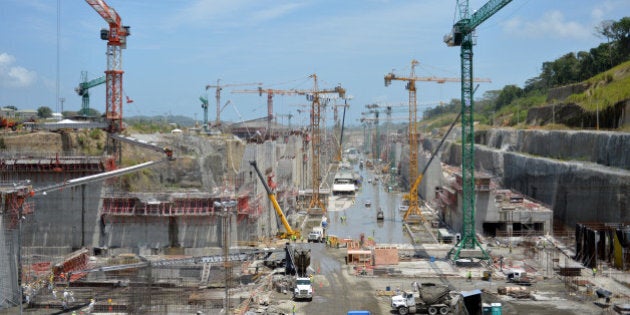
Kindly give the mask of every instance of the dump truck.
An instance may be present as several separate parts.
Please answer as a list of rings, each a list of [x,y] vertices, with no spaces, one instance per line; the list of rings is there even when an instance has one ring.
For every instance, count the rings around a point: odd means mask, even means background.
[[[415,283],[411,286],[415,289],[411,291],[403,291],[401,295],[396,295],[391,298],[391,308],[402,315],[415,313],[422,310],[432,315],[439,314],[448,314],[451,310],[451,298],[450,294],[451,290],[446,286],[442,285],[437,285],[433,283],[425,283],[419,284]]]
[[[311,257],[310,253],[310,249],[295,248],[293,251],[292,260],[294,266],[295,272],[295,285],[293,293],[293,300],[305,299],[312,302],[313,294],[313,289],[311,279],[307,274],[307,270],[310,265],[310,261]]]

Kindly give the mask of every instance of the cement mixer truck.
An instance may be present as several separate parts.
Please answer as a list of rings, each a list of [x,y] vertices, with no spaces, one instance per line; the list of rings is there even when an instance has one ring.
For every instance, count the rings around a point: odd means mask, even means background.
[[[391,297],[391,308],[402,315],[413,314],[421,310],[431,315],[441,314],[444,315],[449,313],[451,309],[451,302],[450,289],[445,286],[432,283],[425,283],[419,284],[415,283],[411,286],[415,289],[412,291],[403,291],[402,294]]]

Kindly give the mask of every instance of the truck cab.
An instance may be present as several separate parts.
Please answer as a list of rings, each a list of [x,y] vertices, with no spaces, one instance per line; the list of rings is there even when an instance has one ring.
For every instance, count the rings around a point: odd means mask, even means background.
[[[299,277],[297,278],[296,279],[296,285],[294,289],[293,295],[293,299],[295,300],[302,299],[306,299],[310,301],[312,301],[313,295],[313,289],[311,281],[309,277]]]

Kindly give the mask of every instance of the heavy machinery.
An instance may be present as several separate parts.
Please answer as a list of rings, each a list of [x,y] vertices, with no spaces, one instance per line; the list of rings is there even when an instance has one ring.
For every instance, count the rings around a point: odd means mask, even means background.
[[[75,88],[75,92],[82,97],[82,106],[80,111],[78,114],[82,116],[88,116],[90,107],[89,102],[89,89],[97,86],[102,84],[106,82],[106,76],[102,76],[98,78],[88,81],[88,75],[87,71],[81,71],[82,82]]]
[[[320,102],[323,94],[336,94],[341,98],[345,98],[346,91],[340,85],[332,89],[326,89],[320,90],[318,87],[317,75],[313,74],[308,77],[314,80],[314,86],[312,90],[272,90],[260,88],[258,90],[238,91],[234,93],[242,92],[247,93],[266,93],[268,96],[268,116],[272,109],[271,97],[275,94],[296,95],[305,95],[311,103],[311,120],[310,124],[311,130],[311,169],[312,191],[311,200],[309,206],[309,214],[319,215],[326,212],[324,204],[320,199],[319,189],[321,179],[320,176],[320,166],[319,161],[321,153],[321,131],[320,127],[322,106]]]
[[[122,49],[126,49],[127,37],[130,36],[130,27],[122,25],[121,19],[117,12],[103,0],[84,0],[109,24],[109,29],[101,29],[100,36],[102,40],[107,40],[107,70],[105,71],[106,77],[106,109],[105,116],[108,123],[108,131],[111,133],[116,133],[123,130],[123,110],[122,106],[123,92]]]
[[[451,290],[446,286],[442,285],[437,285],[433,283],[424,283],[420,284],[414,283],[414,291],[403,291],[400,295],[396,295],[391,298],[391,308],[399,313],[398,314],[404,315],[417,312],[421,310],[431,315],[440,314],[444,315],[449,313],[451,309],[451,298],[450,294]]]
[[[217,79],[217,84],[215,85],[206,85],[205,90],[206,88],[206,91],[211,88],[215,88],[216,107],[216,118],[215,125],[218,126],[221,124],[220,117],[221,110],[220,105],[220,100],[221,90],[226,87],[245,86],[258,85],[262,85],[262,83],[247,83],[229,84],[225,84],[221,85],[220,83],[220,79]],[[206,99],[207,101],[207,96]]]
[[[285,216],[284,213],[279,205],[274,193],[268,185],[259,169],[258,169],[256,161],[250,161],[250,164],[255,170],[267,193],[268,197],[272,204],[286,231],[279,236],[284,239],[293,237],[298,238],[300,237],[300,232],[292,229]]]
[[[406,88],[409,92],[409,121],[408,128],[409,150],[409,179],[418,178],[418,154],[419,134],[417,128],[417,103],[415,82],[419,81],[440,83],[451,82],[459,82],[460,78],[425,77],[415,77],[415,66],[420,63],[416,60],[411,60],[411,72],[409,77],[402,77],[398,76],[393,73],[388,73],[384,78],[385,86],[389,86],[392,80],[398,80],[407,82]],[[409,214],[415,214],[419,217],[421,221],[425,222],[426,220],[421,213],[419,201],[417,194],[417,189],[415,192],[410,190],[409,194],[404,198],[408,200],[408,209],[404,218],[405,222],[408,218]],[[490,82],[490,79],[475,79],[476,82]]]
[[[469,7],[469,0],[457,0],[458,20],[453,26],[451,33],[444,37],[445,43],[449,46],[460,46],[461,76],[461,105],[462,127],[462,214],[463,218],[462,231],[462,238],[460,242],[450,253],[453,260],[458,260],[462,249],[474,251],[477,247],[481,249],[481,254],[479,258],[488,259],[489,255],[484,251],[476,237],[475,228],[475,198],[474,159],[474,120],[473,114],[474,110],[473,87],[473,33],[475,28],[491,17],[512,0],[490,0],[470,16]]]
[[[306,299],[312,302],[313,294],[313,290],[311,278],[308,275],[308,268],[310,265],[311,256],[310,249],[301,248],[287,244],[285,249],[286,251],[286,267],[285,269],[288,274],[295,276],[295,283],[293,291],[293,300]]]

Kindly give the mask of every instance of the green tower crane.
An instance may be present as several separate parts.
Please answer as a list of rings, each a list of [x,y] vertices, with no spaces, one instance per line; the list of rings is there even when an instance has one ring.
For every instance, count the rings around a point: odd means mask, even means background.
[[[203,121],[203,130],[206,132],[208,132],[208,100],[206,97],[202,96],[200,96],[199,99],[202,103],[201,108],[202,106],[204,116]]]
[[[474,107],[473,92],[473,33],[476,27],[484,22],[510,2],[512,0],[490,0],[472,15],[469,14],[469,0],[457,0],[458,20],[454,25],[451,34],[445,36],[444,40],[448,46],[461,46],[461,101],[462,147],[462,206],[463,224],[460,242],[448,253],[454,261],[459,259],[462,249],[474,251],[478,246],[481,253],[477,258],[488,259],[489,255],[480,245],[475,232],[475,190],[474,167],[474,130],[473,111]]]
[[[106,77],[104,76],[88,81],[87,77],[88,75],[87,71],[81,71],[82,82],[75,88],[77,94],[82,97],[82,106],[79,115],[84,116],[88,116],[90,107],[89,104],[89,89],[96,86],[100,85],[106,82]]]

